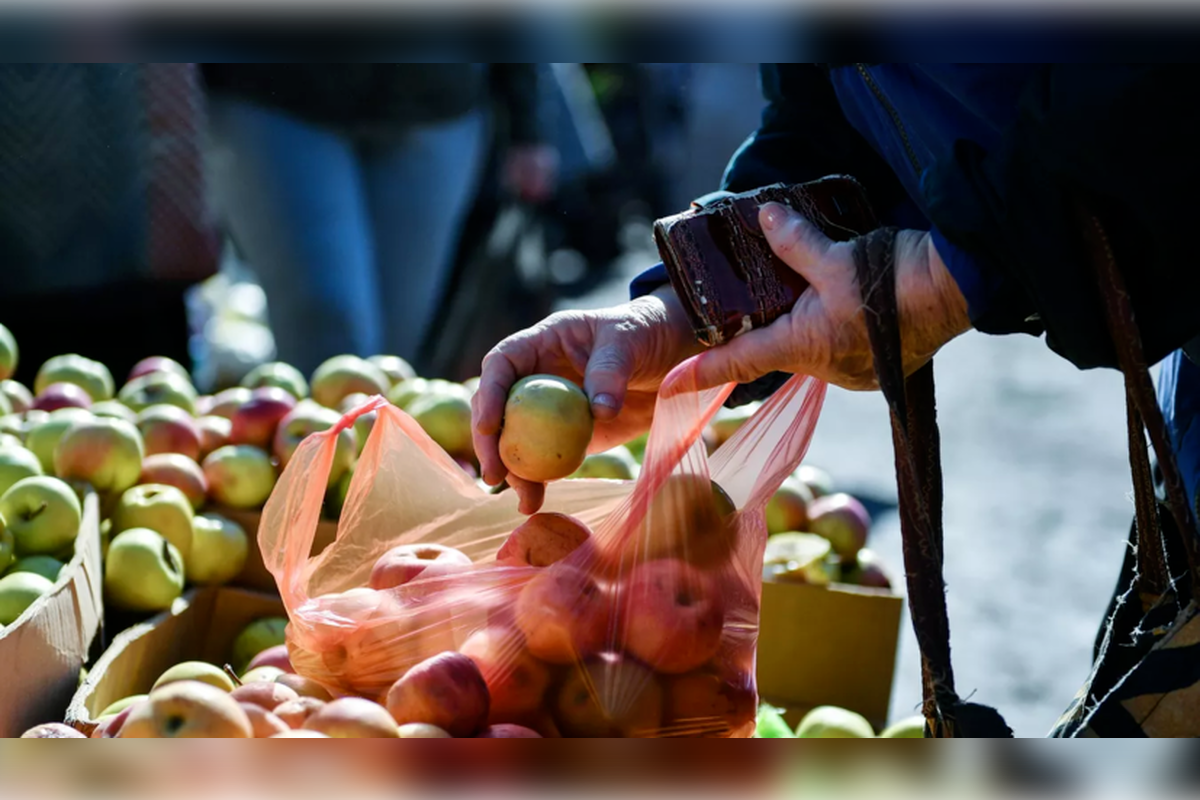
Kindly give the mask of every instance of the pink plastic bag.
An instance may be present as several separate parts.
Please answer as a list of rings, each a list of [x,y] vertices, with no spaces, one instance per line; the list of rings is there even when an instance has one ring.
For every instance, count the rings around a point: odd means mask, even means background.
[[[529,567],[519,554],[498,561],[499,548],[524,521],[512,492],[490,495],[464,474],[406,413],[378,398],[347,415],[336,429],[308,437],[294,456],[264,511],[259,536],[265,564],[275,576],[290,619],[288,642],[295,670],[341,695],[354,694],[385,703],[389,688],[415,664],[445,651],[462,650],[478,664],[489,687],[492,723],[519,723],[551,738],[750,738],[757,705],[754,670],[766,529],[762,510],[776,489],[798,466],[809,444],[825,394],[825,384],[799,375],[787,383],[719,450],[709,457],[700,435],[734,387],[694,392],[694,360],[671,373],[661,393],[638,481],[568,480],[549,485],[544,511],[569,514],[591,529],[591,539],[554,564]],[[371,409],[379,414],[355,472],[334,543],[316,557],[310,555],[339,431]],[[366,587],[375,562],[394,546],[433,542],[459,549],[474,563],[459,572],[416,580],[381,592]]]

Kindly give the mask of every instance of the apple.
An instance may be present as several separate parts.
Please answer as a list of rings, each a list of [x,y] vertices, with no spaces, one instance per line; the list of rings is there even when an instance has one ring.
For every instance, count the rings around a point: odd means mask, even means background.
[[[301,700],[310,699],[322,702],[327,702],[333,699],[328,690],[314,680],[294,674],[288,673],[277,677],[275,681],[296,691]]]
[[[14,337],[6,327],[0,324],[0,379],[9,379],[15,373],[19,359],[19,350]]]
[[[581,388],[570,381],[551,375],[532,375],[517,381],[511,389],[505,405],[504,421],[499,440],[499,450],[502,461],[512,474],[529,481],[544,482],[566,477],[581,467],[592,439],[594,423],[588,398]]]
[[[405,380],[417,377],[415,369],[403,358],[393,355],[376,355],[368,358],[368,362],[379,368],[388,378],[391,387]]]
[[[250,623],[238,634],[233,643],[230,655],[230,661],[236,672],[240,673],[255,657],[268,649],[285,644],[288,620],[284,617],[271,616],[258,619]],[[253,666],[262,666],[261,662]]]
[[[12,532],[8,528],[1,515],[0,517],[0,575],[4,574],[15,563],[15,539]]]
[[[155,531],[177,548],[185,561],[191,552],[193,536],[193,515],[192,505],[184,494],[175,487],[158,484],[136,485],[124,492],[120,497],[113,512],[113,532],[117,534],[130,529],[145,528]]]
[[[859,714],[845,709],[832,706],[819,706],[807,713],[796,729],[796,738],[875,738],[874,730],[868,721]]]
[[[103,364],[76,354],[65,354],[48,359],[40,368],[35,378],[33,389],[35,396],[40,395],[52,384],[61,383],[71,383],[83,388],[94,402],[113,399],[114,383],[110,372]]]
[[[341,418],[338,413],[309,401],[299,404],[278,423],[273,440],[273,453],[279,461],[281,468],[285,468],[301,442],[312,434],[330,429],[339,424]],[[339,432],[334,459],[330,472],[328,487],[334,486],[352,465],[358,450],[355,433],[351,427]]]
[[[138,694],[125,697],[113,702],[96,716],[98,720],[107,717],[116,715],[139,702],[148,699],[148,695],[142,694]]]
[[[10,401],[6,395],[0,392],[0,416],[8,416],[14,414],[14,410]]]
[[[391,589],[408,583],[418,578],[432,580],[461,571],[472,564],[471,560],[459,550],[436,544],[410,544],[396,547],[386,553],[376,562],[369,580],[369,587],[378,590]]]
[[[88,738],[76,729],[61,723],[46,723],[34,727],[24,732],[20,738]]]
[[[275,387],[287,390],[297,401],[307,398],[309,394],[309,386],[303,374],[292,365],[282,362],[271,362],[257,366],[246,375],[241,382],[241,386],[251,389],[256,389],[264,387]]]
[[[42,476],[25,478],[12,485],[0,498],[0,515],[6,522],[15,542],[15,552],[19,556],[55,554],[73,543],[79,531],[82,513],[80,500],[68,484],[56,478]]]
[[[141,472],[144,449],[140,434],[135,426],[115,418],[94,418],[89,420],[82,420],[70,427],[54,447],[54,471],[61,479],[86,481],[99,492],[116,495],[136,485]]]
[[[250,389],[243,387],[234,387],[222,391],[213,396],[211,406],[205,415],[223,417],[231,420],[237,409],[250,400],[252,393]]]
[[[523,634],[513,628],[490,627],[476,632],[460,647],[460,652],[475,661],[487,685],[490,698],[490,720],[497,721],[520,719],[536,711],[541,705],[552,678],[550,667],[532,656],[525,647]]]
[[[423,723],[411,723],[398,726],[398,738],[453,738],[450,734],[443,729],[436,726]]]
[[[119,401],[115,400],[107,400],[96,403],[93,403],[89,409],[93,415],[100,417],[108,417],[120,419],[136,425],[138,414]]]
[[[543,738],[540,734],[533,730],[519,725],[511,724],[495,724],[488,727],[475,738]]]
[[[426,394],[413,400],[405,409],[434,441],[452,456],[470,457],[473,453],[470,400],[464,391]]]
[[[568,477],[578,479],[583,478],[617,480],[632,480],[636,478],[639,470],[638,463],[628,449],[623,446],[618,446],[607,451],[587,455],[579,469]]]
[[[926,719],[921,716],[912,716],[893,723],[880,734],[878,738],[925,738]]]
[[[555,706],[555,720],[564,735],[571,738],[657,738],[662,726],[664,699],[663,690],[656,677],[649,669],[633,660],[618,655],[608,654],[573,667],[568,678],[559,689]]]
[[[230,582],[240,574],[245,564],[249,551],[249,538],[243,528],[231,520],[216,514],[202,514],[194,517],[191,549],[185,560],[185,572],[188,583],[195,585],[222,585]]]
[[[808,506],[814,499],[808,487],[797,479],[789,478],[780,486],[766,506],[765,512],[768,534],[776,534],[786,532],[801,532],[807,530],[808,520]]]
[[[32,408],[48,412],[63,408],[77,408],[88,409],[92,403],[90,395],[80,386],[70,383],[60,382],[48,386],[35,398]]]
[[[178,549],[155,531],[142,527],[121,532],[112,539],[105,564],[104,587],[107,599],[114,607],[134,612],[153,612],[167,610],[182,593],[185,581],[183,561]]]
[[[251,703],[240,702],[239,706],[246,715],[251,724],[253,738],[273,738],[290,732],[290,728],[272,712]]]
[[[463,388],[472,396],[477,393],[480,382],[480,377],[476,376],[468,379],[462,383]]]
[[[0,449],[14,447],[23,449],[24,447],[22,439],[14,435],[0,432]]]
[[[259,448],[247,445],[227,445],[212,452],[204,459],[202,467],[209,486],[211,496],[216,502],[234,508],[260,508],[269,497],[276,481],[275,469],[267,452]]]
[[[761,407],[761,403],[756,402],[735,408],[722,407],[717,413],[710,425],[714,447],[719,447],[731,438],[752,416]]]
[[[6,398],[12,413],[23,413],[33,407],[33,395],[23,384],[11,379],[0,380],[0,394]]]
[[[98,718],[98,723],[90,738],[119,738],[120,732],[131,713],[138,708],[148,700],[148,696],[143,696],[139,702],[132,705],[115,714]]]
[[[330,738],[323,734],[313,731],[299,729],[297,730],[291,730],[271,736],[270,738]]]
[[[470,737],[482,729],[488,720],[490,702],[487,685],[476,663],[465,655],[455,652],[444,652],[419,663],[411,669],[391,687],[387,694],[386,706],[393,719],[399,724],[424,723],[440,727],[456,738]]]
[[[392,384],[385,373],[372,363],[353,355],[340,355],[329,359],[322,363],[312,375],[311,383],[312,397],[320,404],[329,408],[335,408],[348,395],[361,392],[370,395],[386,395]]]
[[[132,711],[121,730],[119,738],[252,738],[253,730],[250,720],[238,704],[228,693],[207,684],[194,681],[183,681],[169,684],[151,692],[150,697]]]
[[[22,444],[27,430],[27,425],[23,414],[10,413],[8,414],[0,414],[0,433],[13,436]]]
[[[404,380],[398,383],[387,392],[387,399],[394,405],[402,409],[406,410],[411,403],[429,391],[429,381],[418,377]]]
[[[891,590],[893,583],[880,557],[873,551],[863,547],[856,555],[856,560],[848,564],[842,563],[842,580],[846,583],[869,587]]]
[[[270,712],[283,703],[300,699],[299,695],[291,689],[281,684],[273,682],[248,682],[243,680],[242,684],[232,690],[231,695],[238,702],[256,705]]]
[[[607,642],[610,614],[609,599],[598,584],[586,573],[568,564],[558,563],[546,568],[531,578],[518,596],[515,612],[517,626],[525,636],[527,648],[537,658],[556,664],[573,663],[600,651]]]
[[[809,526],[810,531],[830,541],[835,553],[846,562],[854,561],[859,551],[866,543],[870,527],[870,516],[864,507],[856,498],[844,493],[836,493],[815,499],[809,508],[810,521]]]
[[[714,582],[703,572],[680,560],[658,560],[635,566],[621,590],[621,612],[624,625],[624,645],[627,652],[660,673],[681,674],[698,668],[713,658],[719,650],[725,617],[724,601]]]
[[[25,572],[5,575],[0,580],[0,625],[6,626],[12,624],[36,601],[53,590],[54,583],[41,575]]]
[[[204,416],[197,418],[196,423],[200,438],[200,461],[212,452],[221,447],[231,443],[230,439],[232,432],[232,422],[228,418],[217,416]]]
[[[3,574],[8,575],[20,573],[32,573],[42,576],[53,583],[57,581],[65,564],[61,561],[50,556],[42,555],[30,556],[16,560]],[[4,552],[3,545],[0,545],[0,564],[4,559]]]
[[[32,415],[46,413],[33,411],[26,413],[30,419],[29,428],[25,437],[25,445],[38,459],[45,473],[54,473],[54,450],[66,431],[76,423],[95,419],[94,415],[83,409],[68,408],[51,412],[43,418]]]
[[[786,532],[769,538],[764,551],[764,580],[775,582],[802,583],[813,585],[829,585],[832,577],[830,568],[832,549],[828,540],[814,534],[791,532]]]
[[[735,505],[719,485],[699,475],[689,474],[676,474],[671,476],[652,499],[637,534],[622,544],[627,556],[632,552],[638,562],[664,558],[683,558],[695,565],[707,568],[720,566],[728,561],[736,544]]]
[[[195,416],[197,419],[203,416],[209,415],[213,406],[214,401],[212,395],[199,395],[196,400],[195,407]]]
[[[231,692],[236,688],[234,683],[222,668],[210,663],[199,661],[188,661],[174,665],[164,672],[153,684],[152,691],[168,684],[183,681],[198,681],[212,686],[226,692]]]
[[[834,493],[835,489],[832,477],[824,470],[818,467],[810,465],[801,465],[794,474],[799,481],[807,486],[814,498],[820,498]]]
[[[201,466],[187,456],[177,453],[161,453],[147,456],[143,461],[138,484],[160,484],[174,487],[183,493],[188,499],[194,510],[199,510],[207,501],[208,485]]]
[[[592,549],[592,534],[586,525],[573,517],[564,514],[543,512],[532,515],[513,532],[497,552],[496,561],[538,567],[545,567],[563,560],[580,548]]]
[[[270,448],[276,429],[280,423],[296,406],[297,402],[294,396],[285,390],[277,387],[265,387],[252,391],[251,397],[234,412],[231,422],[230,441],[235,444],[251,445],[265,449]]]
[[[135,411],[139,412],[151,406],[164,404],[177,406],[194,416],[196,409],[197,392],[188,378],[169,372],[155,372],[130,380],[120,391],[118,399]]]
[[[199,458],[201,443],[199,431],[194,419],[189,413],[178,407],[164,404],[149,407],[138,413],[137,426],[142,435],[146,455],[153,455],[161,453],[178,453],[194,460]]]
[[[260,666],[252,669],[248,668],[246,672],[240,678],[243,683],[262,682],[275,683],[277,678],[287,673],[283,670],[272,666]]]
[[[151,356],[143,359],[136,363],[129,373],[127,381],[131,381],[144,375],[162,372],[172,373],[190,380],[190,374],[180,363],[168,357],[160,356]]]
[[[17,445],[7,445],[0,448],[0,495],[17,482],[25,478],[42,476],[44,474],[40,463],[36,456],[29,450]]]
[[[248,670],[252,670],[262,667],[276,667],[285,673],[294,673],[286,643],[265,647],[249,661]],[[256,643],[247,645],[247,647],[257,647]]]
[[[311,716],[321,709],[329,701],[301,695],[297,700],[287,701],[276,707],[272,712],[291,729],[300,729],[307,720]]]
[[[386,709],[372,701],[357,697],[343,697],[328,703],[306,719],[303,727],[308,730],[313,730],[322,733],[331,738],[399,738],[398,725]]]
[[[734,684],[713,673],[701,671],[677,676],[669,681],[666,688],[665,730],[673,737],[700,738],[727,738],[736,731],[755,722],[758,702],[753,686],[749,681]]]

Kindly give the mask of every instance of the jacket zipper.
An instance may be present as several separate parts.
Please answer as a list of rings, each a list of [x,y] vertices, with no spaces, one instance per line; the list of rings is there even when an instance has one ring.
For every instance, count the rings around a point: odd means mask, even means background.
[[[884,94],[868,71],[865,63],[857,63],[856,67],[868,86],[890,116],[900,136],[910,162],[919,179],[921,173],[920,162],[901,119],[897,111]]]

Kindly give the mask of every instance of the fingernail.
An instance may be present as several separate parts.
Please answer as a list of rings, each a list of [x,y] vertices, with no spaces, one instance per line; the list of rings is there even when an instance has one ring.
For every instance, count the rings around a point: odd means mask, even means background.
[[[787,209],[782,204],[772,202],[761,205],[760,223],[765,230],[770,231],[774,230],[781,226],[786,219],[787,213]]]
[[[592,401],[593,405],[600,406],[613,410],[617,410],[618,406],[616,399],[608,393],[603,393],[595,396]]]

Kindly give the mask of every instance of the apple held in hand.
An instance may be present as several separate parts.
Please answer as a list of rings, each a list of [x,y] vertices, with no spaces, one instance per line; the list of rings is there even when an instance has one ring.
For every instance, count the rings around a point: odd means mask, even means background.
[[[0,495],[17,482],[25,478],[42,476],[44,474],[40,463],[35,455],[30,451],[20,446],[11,445],[0,447]]]
[[[144,449],[140,434],[135,426],[114,418],[95,418],[73,424],[54,447],[54,473],[64,480],[80,480],[91,484],[98,492],[117,493],[123,492],[136,484],[141,472]]]
[[[234,699],[226,692],[204,683],[193,681],[183,681],[169,684],[152,692],[147,700],[133,709],[121,730],[119,738],[251,738],[253,731],[249,718]]]
[[[123,493],[117,503],[112,516],[114,533],[137,528],[148,528],[158,533],[174,545],[185,559],[190,555],[193,536],[193,512],[191,504],[181,491],[174,487],[157,484],[134,486]]]
[[[555,664],[567,664],[581,660],[602,650],[608,636],[610,613],[610,598],[587,573],[567,564],[559,563],[546,568],[530,579],[518,597],[515,610],[517,626],[524,635],[527,648],[537,658]]]
[[[138,412],[155,405],[163,404],[177,406],[194,416],[196,408],[197,393],[188,378],[169,372],[156,372],[140,376],[130,381],[121,390],[117,398],[134,410]]]
[[[231,428],[230,441],[235,444],[251,445],[265,449],[270,447],[277,428],[282,420],[296,407],[297,400],[285,390],[275,387],[267,387],[252,391],[251,397],[235,411],[231,420]]]
[[[243,528],[231,520],[216,514],[201,514],[194,517],[191,549],[185,560],[187,582],[197,585],[222,585],[230,582],[240,574],[246,562],[250,545],[249,538]]]
[[[35,399],[31,408],[47,412],[65,408],[75,408],[88,409],[92,404],[92,400],[88,392],[76,384],[62,382],[48,385]]]
[[[167,405],[157,405],[146,408],[137,415],[137,426],[143,438],[146,456],[164,453],[176,453],[184,455],[193,460],[198,459],[201,445],[200,433],[193,417],[187,412],[177,406]]]
[[[544,482],[567,477],[582,466],[592,437],[594,424],[589,400],[581,388],[570,381],[551,375],[534,375],[519,380],[511,389],[506,403],[504,421],[499,441],[500,458],[511,473],[526,480]]]
[[[586,525],[573,517],[564,514],[543,512],[532,515],[513,532],[497,552],[496,558],[498,562],[538,567],[545,567],[564,560],[582,547],[589,555],[593,548],[591,532]],[[575,562],[586,562],[590,556],[585,555]]]
[[[319,404],[328,408],[336,408],[346,396],[356,393],[364,393],[370,395],[386,395],[391,385],[390,380],[377,366],[361,358],[351,355],[340,355],[329,359],[321,364],[312,375],[311,384],[312,397]]]
[[[436,544],[411,544],[395,547],[384,554],[376,563],[370,576],[369,587],[378,590],[392,589],[420,578],[424,580],[441,578],[462,571],[473,563],[463,552],[450,547]]]
[[[437,726],[457,738],[471,737],[485,726],[489,715],[490,700],[486,683],[475,662],[466,656],[455,652],[445,652],[417,664],[392,686],[387,695],[387,710],[398,724],[422,723]]]
[[[35,395],[41,395],[50,385],[63,382],[74,384],[85,390],[93,402],[113,399],[114,384],[111,374],[105,365],[77,354],[64,354],[49,359],[40,368],[35,378],[33,390]]]
[[[658,560],[635,567],[620,593],[620,611],[624,627],[624,648],[632,655],[663,674],[681,674],[698,668],[712,659],[719,650],[725,615],[723,600],[715,583],[703,572],[679,560]]]
[[[845,493],[837,493],[815,499],[809,509],[810,520],[809,527],[812,533],[822,536],[830,542],[836,554],[849,563],[856,558],[858,552],[866,543],[870,527],[870,517],[863,505],[855,498]]]
[[[211,497],[219,503],[234,508],[257,508],[262,506],[270,496],[276,482],[276,474],[269,455],[262,449],[246,445],[229,445],[217,449],[204,460],[202,467],[208,483]]]
[[[14,337],[6,327],[0,324],[0,380],[7,380],[15,373],[19,359],[19,349]]]
[[[174,487],[183,493],[195,510],[199,510],[207,500],[208,485],[202,469],[198,463],[184,455],[176,453],[162,453],[145,457],[143,461],[139,484],[160,484]]]
[[[71,487],[61,480],[43,476],[22,479],[10,487],[0,498],[0,513],[13,537],[17,556],[42,555],[54,554],[73,544],[79,532],[82,511],[79,499]]]
[[[127,611],[152,612],[166,610],[182,593],[185,581],[183,560],[177,548],[156,532],[142,527],[117,533],[110,544],[105,569],[104,586],[107,599],[116,607]]]
[[[54,583],[41,575],[23,572],[7,575],[0,579],[0,625],[6,626],[15,623],[29,607],[40,598],[53,590]]]
[[[266,387],[275,387],[288,391],[297,400],[303,400],[309,396],[309,388],[308,383],[303,374],[292,365],[282,362],[269,362],[258,366],[251,370],[241,381],[241,385],[251,390]]]

